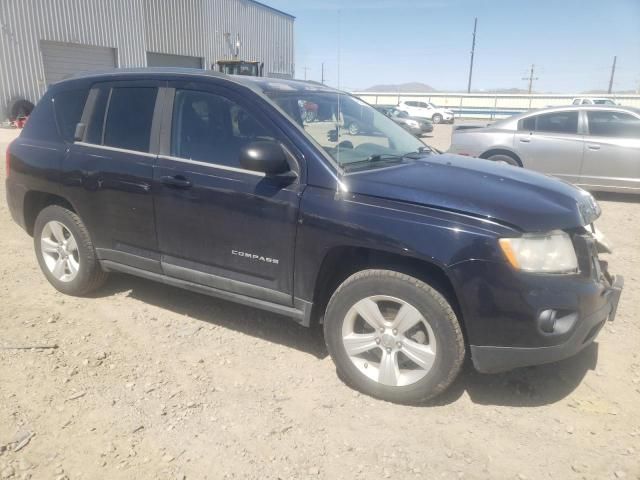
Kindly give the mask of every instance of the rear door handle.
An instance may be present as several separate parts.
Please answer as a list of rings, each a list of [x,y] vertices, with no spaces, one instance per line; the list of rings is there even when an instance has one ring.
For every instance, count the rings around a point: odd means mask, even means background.
[[[520,142],[525,143],[530,143],[530,138],[528,138],[524,137],[526,138],[520,138]]]
[[[161,176],[160,180],[164,185],[175,188],[183,189],[187,189],[192,187],[192,183],[182,175],[178,175],[174,176]]]
[[[600,145],[596,145],[590,144],[592,145],[587,145],[587,148],[590,150],[600,150]]]

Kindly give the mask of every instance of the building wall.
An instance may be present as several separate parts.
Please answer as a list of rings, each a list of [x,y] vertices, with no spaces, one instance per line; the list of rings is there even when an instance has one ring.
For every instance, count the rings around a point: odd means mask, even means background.
[[[640,95],[610,95],[552,94],[500,94],[432,93],[366,92],[352,92],[357,96],[371,104],[396,105],[401,101],[409,100],[431,102],[439,106],[449,108],[455,112],[456,116],[484,118],[502,118],[534,108],[542,108],[553,106],[570,105],[574,97],[604,97],[611,98],[619,104],[626,106],[640,107]]]
[[[294,45],[293,38],[294,18],[251,0],[0,0],[0,114],[10,99],[19,96],[35,102],[42,94],[46,87],[39,42],[45,40],[101,46],[116,48],[118,67],[146,67],[146,51],[202,57],[207,68],[220,59],[232,58],[236,35],[241,36],[240,59],[264,61],[264,74],[294,76]]]

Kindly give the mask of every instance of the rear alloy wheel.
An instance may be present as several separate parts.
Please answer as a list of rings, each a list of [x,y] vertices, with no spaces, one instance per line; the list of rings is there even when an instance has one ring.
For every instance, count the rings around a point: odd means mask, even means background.
[[[435,124],[438,124],[442,122],[443,118],[441,114],[434,114],[432,118],[432,122]]]
[[[57,290],[70,295],[84,295],[96,289],[103,284],[107,277],[107,273],[102,270],[96,256],[95,250],[87,230],[79,216],[69,209],[56,205],[45,207],[36,218],[34,229],[34,245],[38,262],[40,267],[47,279]]]
[[[324,328],[327,345],[341,378],[348,384],[368,395],[399,403],[419,403],[437,395],[446,389],[458,374],[465,352],[460,326],[451,307],[441,294],[425,283],[410,276],[387,270],[366,270],[353,275],[342,284],[331,298],[325,318]]]
[[[68,228],[63,224],[55,220],[51,220],[45,224],[42,230],[40,239],[42,256],[45,265],[56,280],[66,283],[71,281],[76,278],[79,270],[79,253],[76,239]]]
[[[357,135],[360,133],[360,129],[357,123],[353,122],[349,125],[348,130],[351,135]]]

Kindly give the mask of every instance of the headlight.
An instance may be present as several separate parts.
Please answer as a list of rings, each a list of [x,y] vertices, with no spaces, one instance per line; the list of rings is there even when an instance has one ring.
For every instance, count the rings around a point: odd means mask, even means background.
[[[412,127],[419,127],[419,123],[417,121],[413,120],[408,120],[406,124]]]
[[[528,272],[549,273],[565,273],[577,271],[578,265],[574,247],[569,235],[562,231],[558,230],[543,234],[526,234],[518,238],[500,238],[499,243],[501,248],[509,263],[516,269]]]

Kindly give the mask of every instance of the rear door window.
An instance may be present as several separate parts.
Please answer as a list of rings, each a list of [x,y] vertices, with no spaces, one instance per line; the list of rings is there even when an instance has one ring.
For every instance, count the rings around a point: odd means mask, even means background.
[[[589,132],[591,135],[598,136],[620,138],[640,138],[640,119],[626,113],[615,111],[587,111],[589,126]]]
[[[579,111],[559,111],[561,112],[556,112],[545,114],[535,116],[535,131],[540,132],[571,134],[577,134]]]
[[[149,151],[151,128],[157,93],[157,88],[151,87],[121,87],[112,89],[109,102],[105,124],[103,145],[130,150],[145,152]]]
[[[518,130],[535,131],[535,123],[536,117],[529,117],[521,120],[520,121],[518,125]]]
[[[92,91],[89,97],[87,108],[91,109],[91,114],[87,122],[85,137],[85,142],[93,144],[101,145],[103,140],[103,134],[105,115],[109,98],[111,91],[109,88],[103,88]]]

